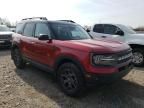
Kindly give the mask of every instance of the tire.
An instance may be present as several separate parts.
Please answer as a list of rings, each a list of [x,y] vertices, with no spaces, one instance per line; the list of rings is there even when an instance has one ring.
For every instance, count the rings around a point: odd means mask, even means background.
[[[21,54],[18,48],[14,48],[16,49],[13,49],[13,51],[12,55],[13,53],[12,57],[13,55],[13,60],[16,67],[20,69],[23,69],[25,67],[25,63]]]
[[[79,68],[74,64],[72,63],[66,63],[62,64],[59,68],[57,72],[57,77],[58,83],[59,83],[62,90],[66,95],[74,97],[79,96],[80,96],[84,93],[86,86],[85,88],[85,83],[83,75]]]
[[[140,67],[144,65],[144,53],[143,49],[135,48],[133,50],[133,64],[136,66]]]

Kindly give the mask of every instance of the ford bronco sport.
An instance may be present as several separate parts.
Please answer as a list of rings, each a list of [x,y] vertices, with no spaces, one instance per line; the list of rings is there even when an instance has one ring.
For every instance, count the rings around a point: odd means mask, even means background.
[[[131,49],[126,43],[117,42],[113,41],[106,41],[98,39],[92,39],[86,31],[79,25],[75,23],[63,21],[49,21],[45,18],[42,17],[38,18],[31,18],[25,19],[18,23],[16,28],[16,32],[12,38],[12,47],[11,52],[12,58],[16,67],[22,69],[28,62],[33,64],[43,70],[53,73],[56,77],[64,93],[70,96],[76,96],[82,93],[82,92],[88,84],[94,84],[98,82],[102,82],[102,83],[110,81],[114,81],[123,77],[128,74],[131,69],[132,54]]]

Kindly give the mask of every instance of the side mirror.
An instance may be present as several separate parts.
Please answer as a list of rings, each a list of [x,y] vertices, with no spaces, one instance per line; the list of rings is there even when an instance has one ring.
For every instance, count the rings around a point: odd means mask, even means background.
[[[51,37],[46,34],[39,34],[41,35],[37,38],[40,40],[51,40]]]
[[[115,33],[117,35],[123,36],[124,34],[124,32],[120,30]]]
[[[12,30],[12,32],[15,32],[15,30]]]
[[[90,30],[88,29],[85,31],[90,32]]]

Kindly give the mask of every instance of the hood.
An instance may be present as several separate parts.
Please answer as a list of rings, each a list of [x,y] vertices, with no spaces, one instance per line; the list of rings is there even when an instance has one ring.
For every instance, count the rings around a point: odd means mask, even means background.
[[[138,34],[130,34],[130,36],[132,36],[136,38],[138,37],[139,38],[144,38],[144,34],[140,34],[136,33]]]
[[[99,39],[87,39],[83,40],[75,40],[67,41],[66,43],[67,45],[65,46],[79,50],[87,51],[91,52],[102,53],[111,53],[118,52],[129,49],[130,47],[125,43],[115,41],[111,41]]]
[[[126,42],[129,44],[133,44],[144,45],[144,34],[129,34]]]
[[[7,31],[3,32],[0,32],[0,35],[12,35],[13,32]]]
[[[134,41],[139,40],[140,41],[144,41],[144,34],[129,34],[128,36],[130,37],[128,38]]]

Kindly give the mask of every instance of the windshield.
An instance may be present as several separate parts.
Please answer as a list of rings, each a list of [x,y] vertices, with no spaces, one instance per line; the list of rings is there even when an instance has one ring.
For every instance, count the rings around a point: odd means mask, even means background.
[[[126,33],[131,34],[136,34],[136,32],[131,28],[127,26],[121,25],[120,25],[123,29],[123,31],[124,29]]]
[[[6,31],[10,31],[10,29],[8,27],[4,26],[0,26],[0,31],[2,32]]]
[[[56,39],[61,40],[77,40],[86,39],[90,39],[91,37],[89,35],[81,26],[77,25],[67,24],[55,23],[51,23],[50,25],[52,30],[54,34]]]

